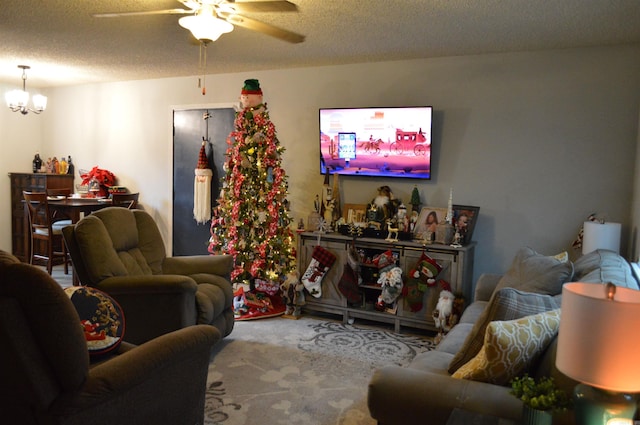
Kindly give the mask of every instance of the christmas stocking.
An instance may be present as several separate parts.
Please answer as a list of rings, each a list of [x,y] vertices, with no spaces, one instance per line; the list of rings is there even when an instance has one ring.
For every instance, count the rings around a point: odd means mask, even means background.
[[[346,297],[348,302],[352,304],[359,304],[362,300],[362,295],[359,291],[358,283],[358,279],[357,275],[352,268],[348,262],[344,266],[343,274],[338,284],[338,288],[342,294]]]
[[[313,297],[317,298],[321,297],[321,283],[326,273],[334,263],[336,258],[335,255],[318,245],[314,249],[312,255],[312,259],[301,280],[306,289]]]
[[[407,279],[405,286],[403,287],[402,294],[406,301],[409,306],[411,312],[416,312],[420,311],[423,307],[423,298],[424,292],[421,288],[420,272],[416,270],[411,270]]]
[[[338,284],[338,288],[342,294],[346,297],[348,302],[352,304],[358,304],[362,302],[362,295],[359,291],[359,285],[362,279],[359,277],[360,269],[359,255],[353,243],[347,248],[346,264],[344,265],[343,274]]]
[[[423,307],[423,299],[424,291],[430,286],[435,286],[436,282],[435,278],[443,268],[434,260],[423,252],[420,258],[414,267],[409,273],[406,284],[403,288],[403,295],[412,312],[420,311]]]

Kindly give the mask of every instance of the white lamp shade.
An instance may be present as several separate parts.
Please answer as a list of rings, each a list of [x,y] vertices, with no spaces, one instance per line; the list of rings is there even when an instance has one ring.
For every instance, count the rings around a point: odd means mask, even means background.
[[[607,249],[619,253],[620,249],[621,223],[608,222],[602,223],[595,221],[586,221],[584,225],[582,252],[584,255],[598,249]]]
[[[32,96],[32,100],[34,107],[36,111],[42,111],[46,109],[47,103],[47,97],[39,94]]]
[[[561,317],[556,358],[556,366],[561,372],[579,382],[601,389],[618,392],[640,392],[640,362],[637,357],[640,352],[640,291],[616,286],[614,300],[607,299],[605,284],[576,282],[564,284],[562,292]]]
[[[183,17],[179,19],[179,24],[183,27],[191,31],[191,32],[195,38],[201,41],[215,41],[224,33],[232,32],[234,26],[228,22],[210,15],[202,14],[199,15]]]
[[[8,107],[13,108],[26,107],[29,99],[29,93],[22,90],[16,89],[10,91],[6,93],[5,97]]]

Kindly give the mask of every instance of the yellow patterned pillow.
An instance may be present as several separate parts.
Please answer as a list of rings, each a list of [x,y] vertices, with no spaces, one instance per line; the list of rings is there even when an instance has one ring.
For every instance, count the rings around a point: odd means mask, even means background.
[[[486,328],[484,343],[479,353],[472,359],[457,370],[452,376],[459,379],[466,379],[502,385],[508,384],[511,379],[522,374],[539,355],[543,353],[558,331],[560,320],[560,308],[515,320],[507,321],[492,321]]]

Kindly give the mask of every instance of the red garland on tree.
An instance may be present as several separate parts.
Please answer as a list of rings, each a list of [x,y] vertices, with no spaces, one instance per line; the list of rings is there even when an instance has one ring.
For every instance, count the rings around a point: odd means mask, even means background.
[[[292,232],[289,227],[292,220],[287,209],[286,197],[288,192],[287,176],[281,166],[281,156],[284,150],[276,136],[275,126],[270,120],[266,105],[262,100],[262,94],[258,80],[246,80],[241,95],[242,110],[237,112],[234,123],[235,131],[230,134],[224,167],[226,174],[223,179],[223,185],[212,220],[209,252],[215,254],[231,254],[234,258],[234,267],[231,274],[233,283],[249,283],[252,290],[266,281],[278,286],[288,273],[295,269],[295,251]]]

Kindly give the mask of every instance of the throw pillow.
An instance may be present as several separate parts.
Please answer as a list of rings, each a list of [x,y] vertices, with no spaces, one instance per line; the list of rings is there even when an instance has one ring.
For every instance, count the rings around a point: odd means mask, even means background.
[[[595,250],[577,259],[574,264],[575,272],[574,281],[585,282],[611,282],[620,287],[624,287],[634,289],[640,289],[637,282],[634,277],[629,263],[621,256],[612,251],[606,250]]]
[[[557,256],[548,256],[542,255],[530,248],[524,247],[519,250],[514,259],[509,269],[497,284],[495,291],[507,287],[512,287],[524,291],[552,295],[557,295],[561,293],[563,284],[571,279],[573,275],[573,264],[569,261],[561,253]]]
[[[559,308],[561,301],[560,296],[552,296],[521,291],[513,288],[503,288],[493,294],[487,306],[477,319],[472,329],[467,336],[461,348],[450,362],[448,371],[452,374],[479,353],[483,343],[486,328],[490,322],[498,320],[512,320],[539,313]]]
[[[541,355],[558,332],[560,321],[560,308],[548,312],[542,313],[511,321],[496,321],[489,324],[486,330],[483,347],[477,355],[453,374],[453,378],[473,380],[501,385],[507,385],[509,381],[525,372],[536,358]]]
[[[72,286],[64,289],[76,309],[80,318],[80,323],[84,332],[89,354],[92,358],[101,356],[117,349],[123,339],[125,328],[125,319],[121,308],[115,300],[105,293],[94,288],[81,286]]]

